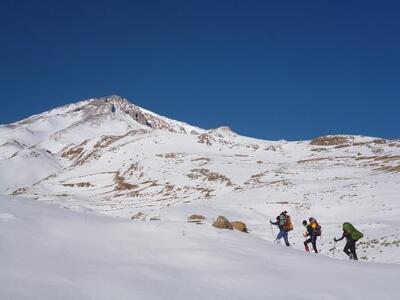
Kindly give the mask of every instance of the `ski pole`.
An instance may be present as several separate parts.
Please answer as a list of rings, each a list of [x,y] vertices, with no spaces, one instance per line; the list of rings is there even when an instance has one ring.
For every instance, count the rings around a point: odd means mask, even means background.
[[[334,241],[334,246],[333,250],[334,248],[333,253],[333,258],[335,256],[336,246],[336,241]]]
[[[274,240],[275,240],[275,236],[274,232],[273,227],[270,221],[269,222],[271,228],[272,238]]]
[[[336,240],[334,240],[334,244],[333,248],[332,248],[328,251],[332,251],[332,255],[334,258],[336,247]]]

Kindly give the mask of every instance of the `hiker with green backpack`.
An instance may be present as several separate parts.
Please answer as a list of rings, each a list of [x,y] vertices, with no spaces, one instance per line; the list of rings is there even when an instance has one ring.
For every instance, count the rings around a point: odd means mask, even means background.
[[[290,247],[290,244],[288,238],[288,232],[292,230],[293,229],[293,225],[290,217],[287,213],[287,211],[283,211],[280,215],[276,217],[276,222],[272,222],[270,219],[270,224],[278,226],[280,230],[276,238],[276,241],[278,241],[282,238],[284,239],[286,246]]]
[[[347,242],[343,250],[349,257],[350,259],[354,260],[358,260],[358,258],[356,252],[356,242],[363,237],[363,234],[356,229],[353,225],[347,222],[346,221],[343,225],[343,234],[341,238],[339,239],[334,238],[335,243],[336,242],[343,240],[342,239],[346,237],[347,241]]]

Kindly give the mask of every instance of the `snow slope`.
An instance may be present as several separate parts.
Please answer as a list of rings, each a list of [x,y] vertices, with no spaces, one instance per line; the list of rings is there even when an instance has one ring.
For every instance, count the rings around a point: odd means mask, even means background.
[[[275,299],[283,296],[290,299],[396,299],[400,291],[398,281],[400,265],[344,261],[305,253],[270,243],[256,236],[233,231],[219,230],[205,224],[201,225],[189,224],[182,219],[143,222],[97,215],[89,211],[77,212],[57,206],[24,199],[0,196],[0,255],[1,259],[0,278],[0,299],[245,299]],[[170,215],[179,215],[179,207]],[[212,214],[212,210],[205,213]]]

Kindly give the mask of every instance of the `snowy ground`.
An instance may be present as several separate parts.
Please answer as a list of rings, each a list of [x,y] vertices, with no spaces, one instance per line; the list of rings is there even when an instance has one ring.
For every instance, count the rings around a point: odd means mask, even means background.
[[[0,278],[0,299],[202,299],[270,299],[282,296],[292,299],[396,299],[400,291],[398,280],[400,273],[400,265],[344,261],[302,252],[271,243],[252,234],[216,229],[206,224],[201,225],[189,224],[178,217],[186,211],[170,212],[171,220],[149,221],[136,221],[97,215],[90,212],[77,212],[54,205],[23,199],[2,197],[0,203],[0,255],[1,259]],[[211,209],[203,212],[213,213]]]

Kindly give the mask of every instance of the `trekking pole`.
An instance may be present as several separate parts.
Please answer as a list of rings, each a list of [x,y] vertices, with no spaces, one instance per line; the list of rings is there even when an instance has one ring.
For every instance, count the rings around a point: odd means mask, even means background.
[[[334,258],[336,247],[336,242],[334,239],[334,244],[333,248],[332,248],[328,251],[332,251],[332,255]]]
[[[272,239],[275,240],[275,236],[272,224],[271,224],[269,220],[270,228],[271,226]]]
[[[336,241],[334,241],[334,245],[333,256],[334,257],[336,250]]]

